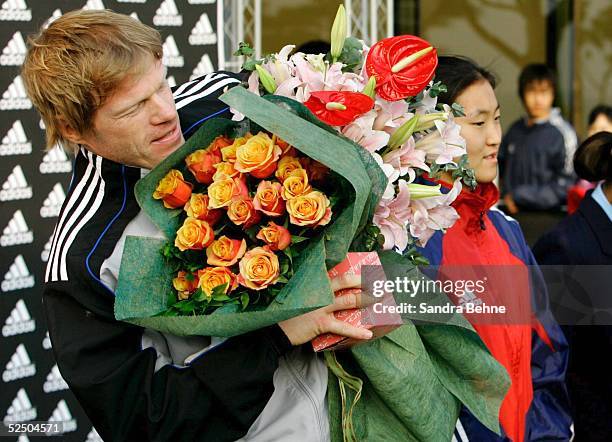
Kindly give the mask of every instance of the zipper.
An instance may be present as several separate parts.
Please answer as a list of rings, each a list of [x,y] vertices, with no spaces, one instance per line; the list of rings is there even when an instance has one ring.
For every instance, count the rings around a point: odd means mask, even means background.
[[[320,441],[324,441],[325,437],[323,429],[322,420],[321,414],[311,390],[302,380],[290,362],[287,356],[284,356],[288,369],[292,376],[296,380],[295,384],[306,396],[312,407],[314,411],[315,419],[318,425],[320,437]]]

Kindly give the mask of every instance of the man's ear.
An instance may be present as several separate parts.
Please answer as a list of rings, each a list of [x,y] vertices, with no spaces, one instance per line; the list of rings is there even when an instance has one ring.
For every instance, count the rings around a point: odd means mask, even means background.
[[[74,128],[62,117],[56,117],[57,121],[57,125],[59,130],[63,137],[72,143],[76,145],[85,144],[85,140],[81,133]]]

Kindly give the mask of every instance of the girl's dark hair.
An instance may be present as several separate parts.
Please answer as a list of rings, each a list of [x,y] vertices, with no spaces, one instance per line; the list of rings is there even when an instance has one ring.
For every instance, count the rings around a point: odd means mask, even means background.
[[[608,120],[612,122],[612,107],[604,104],[599,104],[592,109],[589,115],[588,122],[589,125],[593,124],[594,122],[600,114],[604,115]]]
[[[438,66],[435,73],[435,81],[440,81],[446,85],[447,91],[438,95],[438,102],[450,105],[454,103],[457,97],[467,88],[478,81],[485,80],[495,89],[496,83],[495,77],[491,72],[477,64],[472,60],[466,57],[454,56],[440,56],[438,59]]]
[[[586,180],[594,182],[603,180],[612,181],[612,133],[603,131],[596,133],[584,141],[575,152],[574,159],[574,167],[577,175]]]

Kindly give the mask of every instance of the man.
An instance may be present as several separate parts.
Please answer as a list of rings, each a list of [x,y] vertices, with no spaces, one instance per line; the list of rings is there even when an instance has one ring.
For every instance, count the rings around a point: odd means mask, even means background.
[[[208,338],[182,339],[114,320],[114,291],[124,240],[127,234],[154,236],[161,234],[140,211],[133,194],[134,183],[145,173],[184,143],[183,132],[192,133],[197,124],[214,115],[229,115],[227,107],[216,98],[227,88],[241,83],[235,74],[221,72],[210,74],[180,86],[172,93],[165,80],[160,33],[129,17],[109,11],[75,11],[62,16],[30,41],[22,73],[28,92],[45,123],[48,147],[58,142],[76,155],[73,179],[54,232],[43,297],[50,337],[59,370],[104,440],[239,440],[327,440],[329,436],[325,407],[327,372],[322,360],[298,346],[327,331],[366,340],[372,334],[334,319],[333,311],[361,305],[356,295],[339,297],[334,305],[211,346]],[[336,289],[353,285],[353,281],[334,280],[331,285]]]
[[[572,127],[561,116],[558,108],[553,108],[556,91],[556,82],[554,72],[544,64],[531,64],[524,68],[519,78],[519,94],[528,115],[514,122],[503,138],[499,153],[500,176],[503,199],[507,211],[518,219],[525,231],[525,236],[530,244],[545,230],[555,222],[561,207],[565,204],[567,191],[574,181],[572,158],[577,145],[576,135]]]

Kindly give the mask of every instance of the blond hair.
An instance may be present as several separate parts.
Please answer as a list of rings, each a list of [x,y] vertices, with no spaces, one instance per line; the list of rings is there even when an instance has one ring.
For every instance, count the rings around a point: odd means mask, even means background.
[[[131,17],[108,10],[96,11],[77,10],[67,13],[33,36],[28,39],[28,52],[22,68],[22,77],[28,94],[41,115],[46,128],[46,143],[48,150],[58,143],[70,152],[78,148],[63,135],[61,130],[62,122],[81,134],[91,133],[96,110],[111,96],[118,86],[128,75],[139,74],[144,65],[144,57],[150,54],[159,60],[162,56],[162,44],[159,32]]]

